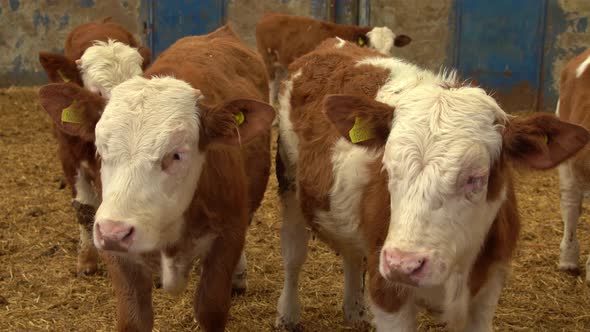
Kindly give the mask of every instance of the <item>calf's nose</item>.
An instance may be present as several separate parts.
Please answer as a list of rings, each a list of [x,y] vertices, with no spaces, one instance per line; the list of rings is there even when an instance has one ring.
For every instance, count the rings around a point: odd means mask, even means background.
[[[418,278],[420,273],[424,268],[428,260],[426,254],[406,252],[396,249],[385,249],[382,251],[381,264],[382,270],[386,277],[395,274],[404,277],[411,277]]]
[[[132,243],[134,238],[134,227],[123,222],[106,220],[97,222],[95,227],[96,237],[100,249],[114,251],[127,251]]]

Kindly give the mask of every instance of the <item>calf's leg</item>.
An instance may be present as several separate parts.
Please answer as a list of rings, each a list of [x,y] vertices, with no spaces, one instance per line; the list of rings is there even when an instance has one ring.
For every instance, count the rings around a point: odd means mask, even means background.
[[[484,332],[489,331],[493,331],[493,319],[501,293],[509,268],[507,263],[500,263],[491,267],[488,276],[488,280],[473,298],[471,302],[467,323],[463,331],[480,331]]]
[[[299,274],[307,256],[307,249],[309,237],[304,218],[297,200],[295,190],[290,189],[281,193],[281,198],[283,217],[283,222],[281,232],[281,250],[283,259],[285,274],[284,285],[278,303],[278,315],[276,321],[276,327],[291,330],[296,329],[299,322],[300,314],[300,305],[298,289]]]
[[[135,261],[123,256],[102,252],[101,256],[106,263],[110,278],[116,295],[117,303],[117,331],[122,332],[138,332],[151,331],[153,327],[152,290],[152,283],[151,274],[149,270]]]
[[[343,310],[346,321],[352,323],[365,320],[365,310],[363,298],[364,287],[363,286],[364,282],[363,261],[363,256],[352,254],[343,254],[344,284],[344,293]]]
[[[570,165],[567,162],[558,166],[560,182],[560,201],[561,213],[564,225],[564,231],[562,240],[560,246],[560,251],[559,270],[574,271],[578,269],[578,262],[580,249],[576,234],[577,228],[582,206],[582,199],[583,197],[581,189],[577,186],[575,179],[571,171]]]
[[[416,331],[416,321],[417,309],[412,298],[407,292],[406,288],[396,287],[384,279],[379,272],[378,268],[379,264],[379,256],[372,247],[368,253],[374,252],[367,257],[368,287],[371,312],[373,316],[373,323],[377,332],[388,332],[392,331],[409,332]]]
[[[200,325],[203,330],[208,332],[219,331],[224,331],[231,302],[232,282],[232,276],[240,259],[244,246],[245,236],[243,232],[226,232],[215,239],[203,263],[200,284],[195,295],[194,306],[195,314]]]
[[[389,332],[393,331],[406,332],[412,332],[416,331],[416,313],[417,311],[415,305],[409,301],[402,304],[397,310],[391,311],[385,309],[373,303],[371,305],[371,311],[373,315],[373,323],[377,332]]]
[[[246,282],[247,278],[247,261],[245,252],[245,248],[242,252],[238,263],[232,277],[232,293],[237,295],[241,295],[245,293],[247,286]]]
[[[100,201],[96,194],[87,174],[82,167],[77,172],[75,180],[75,188],[76,196],[72,204],[75,210],[80,232],[80,243],[77,261],[77,275],[92,274],[96,272],[98,267],[98,254],[92,239],[92,231],[95,213]]]

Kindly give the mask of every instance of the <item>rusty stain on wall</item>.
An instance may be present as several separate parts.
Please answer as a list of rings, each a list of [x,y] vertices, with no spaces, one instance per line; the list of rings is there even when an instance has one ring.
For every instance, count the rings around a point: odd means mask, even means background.
[[[143,40],[139,11],[141,0],[61,1],[37,1],[12,0],[8,1],[0,1],[0,45],[3,51],[0,55],[0,87],[15,85],[27,85],[38,84],[46,82],[46,76],[38,61],[38,52],[42,50],[56,52],[62,52],[68,33],[77,25],[109,16],[135,34],[139,40]]]

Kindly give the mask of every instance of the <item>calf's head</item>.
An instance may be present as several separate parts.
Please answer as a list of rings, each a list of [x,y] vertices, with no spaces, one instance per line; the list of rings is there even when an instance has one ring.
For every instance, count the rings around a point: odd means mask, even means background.
[[[168,77],[152,78],[135,77],[115,87],[102,116],[96,127],[96,148],[101,157],[102,203],[97,211],[94,227],[94,243],[100,249],[139,253],[162,249],[178,240],[184,225],[183,213],[187,210],[194,196],[204,163],[207,149],[246,143],[257,135],[269,129],[274,117],[274,110],[266,103],[248,99],[236,99],[221,105],[204,105],[200,92],[184,81]]]
[[[559,120],[552,115],[539,114],[515,119],[505,114],[493,99],[480,88],[468,87],[450,88],[434,84],[424,84],[404,93],[403,97],[384,94],[378,98],[395,105],[395,109],[389,105],[366,97],[339,95],[328,96],[324,103],[326,114],[344,138],[356,144],[383,150],[383,171],[380,176],[386,176],[390,205],[383,207],[389,210],[388,231],[382,236],[385,240],[379,254],[379,273],[386,279],[421,287],[442,285],[453,273],[465,273],[473,263],[500,208],[506,199],[507,185],[506,162],[510,160],[537,169],[547,169],[555,166],[581,149],[588,142],[589,134],[585,129]]]
[[[106,98],[110,98],[111,91],[114,87],[132,77],[141,75],[150,60],[151,53],[147,48],[143,47],[139,49],[133,48],[123,43],[109,39],[108,42],[96,41],[94,45],[85,50],[81,58],[75,61],[80,72],[83,85],[92,92],[100,94]]]
[[[409,36],[401,34],[396,36],[390,28],[386,27],[375,27],[365,35],[358,36],[357,44],[360,46],[368,46],[375,49],[381,53],[387,55],[391,54],[391,49],[393,46],[398,47],[403,47],[409,44],[412,40]]]
[[[134,76],[141,75],[143,70],[150,64],[151,52],[146,47],[133,48],[123,43],[112,40],[106,42],[96,41],[94,45],[85,50],[81,58],[75,61],[63,55],[46,52],[39,52],[39,61],[46,72],[50,81],[56,83],[74,83],[84,87],[93,92],[108,98],[113,87]]]

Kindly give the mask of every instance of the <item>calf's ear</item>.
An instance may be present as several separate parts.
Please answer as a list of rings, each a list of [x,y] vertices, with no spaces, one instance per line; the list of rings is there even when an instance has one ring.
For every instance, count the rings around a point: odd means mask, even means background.
[[[547,114],[534,114],[536,115],[513,118],[508,124],[504,132],[503,139],[503,149],[510,159],[535,169],[547,169],[552,168],[571,157],[584,147],[588,143],[590,136],[587,130],[580,126],[561,121],[553,115]]]
[[[151,62],[151,50],[143,46],[140,46],[138,49],[139,54],[142,56],[143,60],[142,66],[142,70],[145,71]]]
[[[204,105],[199,105],[203,110],[201,118],[201,122],[204,135],[207,144],[241,145],[246,143],[259,135],[269,132],[273,120],[275,116],[275,109],[270,105],[261,101],[250,99],[235,99],[216,107],[208,107]]]
[[[401,34],[401,35],[396,36],[394,40],[394,45],[397,47],[403,47],[409,44],[412,40],[409,36]]]
[[[361,34],[356,37],[356,41],[357,45],[361,47],[368,47],[370,42],[368,37],[364,34]]]
[[[324,100],[324,111],[329,120],[343,137],[354,144],[369,147],[382,148],[385,144],[390,131],[394,112],[394,108],[388,105],[365,96],[347,95],[327,95]]]
[[[39,91],[39,96],[41,105],[50,116],[53,121],[61,131],[69,135],[79,137],[84,140],[92,142],[95,138],[95,127],[106,104],[106,102],[102,97],[76,85],[71,83],[56,83],[43,86]]]
[[[39,52],[39,61],[46,72],[50,81],[54,83],[65,83],[72,82],[81,86],[83,85],[77,65],[74,61],[62,55],[46,52]]]

